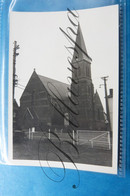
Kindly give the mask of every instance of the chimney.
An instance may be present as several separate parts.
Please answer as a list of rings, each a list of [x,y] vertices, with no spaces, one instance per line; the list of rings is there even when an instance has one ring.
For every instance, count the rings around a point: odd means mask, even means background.
[[[109,93],[108,98],[112,98],[113,96],[113,89],[109,89]]]

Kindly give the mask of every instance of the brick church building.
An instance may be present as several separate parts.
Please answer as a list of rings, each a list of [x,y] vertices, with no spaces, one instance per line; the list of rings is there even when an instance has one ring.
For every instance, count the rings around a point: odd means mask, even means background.
[[[87,51],[81,29],[79,24],[76,40],[73,57],[71,62],[72,68],[72,74],[71,85],[69,85],[53,79],[45,77],[36,73],[36,71],[34,70],[20,99],[20,108],[19,106],[17,125],[20,129],[27,129],[31,127],[35,127],[37,131],[40,125],[43,129],[47,126],[53,127],[55,128],[59,127],[64,129],[65,126],[69,126],[73,120],[77,123],[76,129],[97,130],[105,130],[105,124],[104,111],[98,92],[94,93],[94,86],[92,81],[91,72],[91,64],[92,60],[89,56]]]

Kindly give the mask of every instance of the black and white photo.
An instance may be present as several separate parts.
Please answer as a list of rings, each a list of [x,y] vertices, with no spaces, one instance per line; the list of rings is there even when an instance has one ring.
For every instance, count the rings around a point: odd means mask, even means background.
[[[11,12],[10,17],[10,42],[9,75],[9,148],[10,159],[14,164],[45,166],[50,162],[52,167],[61,167],[64,163],[66,168],[75,168],[75,163],[78,170],[84,170],[108,173],[117,173],[118,145],[118,117],[119,75],[119,53],[118,55],[119,45],[118,5],[99,8],[82,10],[69,10],[62,12]]]

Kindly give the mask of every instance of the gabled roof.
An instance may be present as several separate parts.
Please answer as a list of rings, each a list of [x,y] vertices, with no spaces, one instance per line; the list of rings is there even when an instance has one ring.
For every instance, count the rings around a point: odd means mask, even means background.
[[[57,97],[61,99],[62,97],[63,99],[68,97],[68,92],[67,88],[70,86],[68,84],[55,80],[44,76],[38,75],[37,75],[41,81],[48,92],[53,98],[56,98]]]
[[[78,28],[77,33],[75,44],[75,49],[72,62],[75,62],[75,60],[78,54],[78,59],[79,61],[85,59],[83,60],[87,60],[87,61],[91,62],[92,60],[89,56],[87,52],[87,51],[84,40],[80,25],[81,24],[78,24]]]
[[[22,98],[25,93],[31,94],[29,93],[32,93],[28,90],[26,90],[29,86],[30,81],[33,79],[39,79],[43,85],[46,90],[47,90],[48,94],[49,94],[54,98],[66,99],[68,96],[68,89],[66,89],[70,86],[68,84],[58,81],[54,79],[49,78],[41,75],[38,75],[35,70],[35,68],[24,90],[22,94],[20,99]]]

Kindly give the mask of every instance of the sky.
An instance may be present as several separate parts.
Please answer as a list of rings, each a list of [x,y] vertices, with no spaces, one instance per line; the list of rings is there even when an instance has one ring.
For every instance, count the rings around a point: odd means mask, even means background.
[[[35,67],[37,74],[38,74],[61,81],[67,83],[68,83],[67,77],[71,75],[71,74],[66,67],[70,67],[67,60],[67,56],[71,57],[70,53],[66,50],[65,46],[71,46],[70,44],[59,28],[60,26],[65,32],[67,27],[71,27],[75,30],[68,19],[66,10],[61,12],[38,12],[33,13],[23,12],[11,12],[10,17],[10,31],[9,74],[12,75],[13,59],[13,42],[16,41],[20,45],[19,54],[16,61],[16,73],[18,76],[18,81],[19,85],[15,90],[15,97],[18,103],[24,89]],[[97,89],[104,107],[105,109],[104,89],[103,85],[99,89],[100,84],[104,84],[100,77],[109,76],[107,83],[108,89],[113,88],[116,95],[118,92],[118,68],[119,64],[118,59],[118,42],[119,38],[118,31],[118,5],[99,8],[90,9],[82,10],[78,10],[80,24],[82,31],[88,54],[92,59],[91,69],[92,71],[92,78],[95,89]],[[72,37],[75,39],[75,36]],[[11,75],[10,78],[11,81]]]

